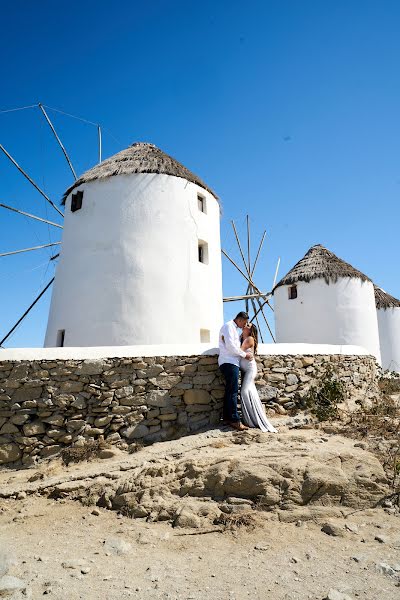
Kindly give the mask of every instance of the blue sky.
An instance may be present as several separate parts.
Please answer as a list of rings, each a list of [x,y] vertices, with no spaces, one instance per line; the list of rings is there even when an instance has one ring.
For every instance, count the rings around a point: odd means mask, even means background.
[[[342,0],[211,1],[193,2],[155,0],[151,2],[43,1],[39,4],[19,0],[2,7],[2,89],[0,110],[41,103],[104,125],[104,156],[108,156],[138,140],[153,142],[203,178],[219,195],[223,203],[222,246],[240,261],[229,221],[234,219],[242,236],[245,232],[245,215],[251,215],[253,255],[264,228],[268,234],[255,279],[260,288],[270,289],[277,259],[281,255],[281,276],[315,243],[323,244],[362,271],[396,297],[400,297],[398,229],[400,184],[400,4],[396,1]],[[0,114],[0,141],[56,203],[73,178],[44,120],[36,108],[18,112]],[[54,274],[54,262],[49,262],[53,248],[0,259],[0,339]],[[48,111],[79,173],[91,167],[97,161],[96,128],[52,111]],[[0,156],[0,201],[59,222],[57,213],[27,184],[4,156]],[[0,252],[43,244],[59,239],[59,231],[0,209]],[[41,346],[43,341],[50,295],[46,295],[5,346]],[[245,291],[241,276],[224,260],[224,294],[234,295]],[[239,307],[228,304],[227,316]]]

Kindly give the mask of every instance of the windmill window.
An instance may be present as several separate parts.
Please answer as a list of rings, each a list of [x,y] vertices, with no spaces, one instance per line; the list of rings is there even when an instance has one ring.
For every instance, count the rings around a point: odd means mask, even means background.
[[[206,198],[200,194],[197,194],[198,207],[200,212],[206,213]]]
[[[65,334],[65,330],[58,330],[57,335],[56,343],[56,347],[64,347]]]
[[[203,343],[209,343],[210,341],[210,330],[206,329],[200,329],[200,342]]]
[[[293,285],[289,287],[288,292],[288,296],[289,300],[296,299],[297,297],[297,285]]]
[[[83,192],[84,191],[79,191],[72,195],[71,202],[71,212],[74,212],[81,209],[82,208]]]
[[[208,264],[209,260],[208,259],[208,245],[206,242],[199,240],[198,245],[198,260],[199,262],[204,264]]]

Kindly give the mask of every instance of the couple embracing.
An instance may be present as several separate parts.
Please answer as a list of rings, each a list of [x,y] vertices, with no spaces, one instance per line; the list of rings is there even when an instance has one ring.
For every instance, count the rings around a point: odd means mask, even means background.
[[[258,342],[258,332],[256,326],[249,321],[249,316],[244,312],[239,312],[236,318],[224,324],[219,333],[219,357],[218,361],[220,369],[225,379],[225,391],[223,413],[224,422],[241,432],[249,427],[258,428],[262,431],[276,433],[277,431],[267,419],[255,385],[255,377],[257,373],[257,365],[255,359]],[[241,392],[241,405],[244,424],[240,420],[237,407],[239,380],[239,368],[242,373]],[[238,329],[242,329],[242,334],[239,338]]]

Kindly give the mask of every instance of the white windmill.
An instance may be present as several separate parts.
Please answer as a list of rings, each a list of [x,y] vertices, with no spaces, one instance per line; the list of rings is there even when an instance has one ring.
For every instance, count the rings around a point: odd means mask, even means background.
[[[65,217],[61,255],[54,286],[45,342],[45,346],[115,346],[126,345],[215,343],[222,318],[222,284],[220,238],[220,208],[216,195],[196,175],[152,144],[135,143],[87,172],[67,190],[64,197]]]
[[[64,196],[65,220],[62,225],[4,204],[0,207],[63,230],[63,240],[2,253],[1,257],[61,245],[61,249],[52,259],[60,257],[57,272],[14,325],[0,340],[0,346],[6,341],[54,282],[51,306],[45,342],[46,346],[66,345],[70,346],[215,343],[222,318],[222,288],[220,234],[220,207],[216,196],[205,183],[174,159],[151,144],[137,143],[101,163],[101,127],[97,126],[100,164],[79,178],[44,105],[34,105],[42,114],[59,144],[75,180]],[[5,147],[0,146],[4,155],[60,215],[64,214]]]
[[[365,348],[380,361],[380,353],[378,327],[373,284],[368,277],[321,245],[314,245],[305,255],[277,284],[273,289],[277,343],[301,343],[347,345],[357,345]]]

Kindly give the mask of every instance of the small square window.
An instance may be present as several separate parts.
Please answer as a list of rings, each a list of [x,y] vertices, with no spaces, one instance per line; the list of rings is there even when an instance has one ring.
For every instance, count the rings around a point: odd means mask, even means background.
[[[57,335],[56,343],[56,347],[64,347],[65,335],[65,330],[58,330]]]
[[[293,285],[289,287],[288,292],[288,296],[289,300],[298,298],[297,297],[297,286],[295,285]]]
[[[72,194],[71,203],[71,212],[74,212],[81,209],[82,207],[83,193],[85,192],[81,191],[79,191],[74,194]]]
[[[210,330],[206,329],[200,329],[200,342],[203,343],[209,343],[210,341]]]
[[[198,260],[199,262],[204,264],[208,264],[209,260],[208,259],[208,245],[205,241],[199,240],[198,245]]]
[[[200,194],[197,194],[198,206],[200,212],[206,213],[206,198]]]

